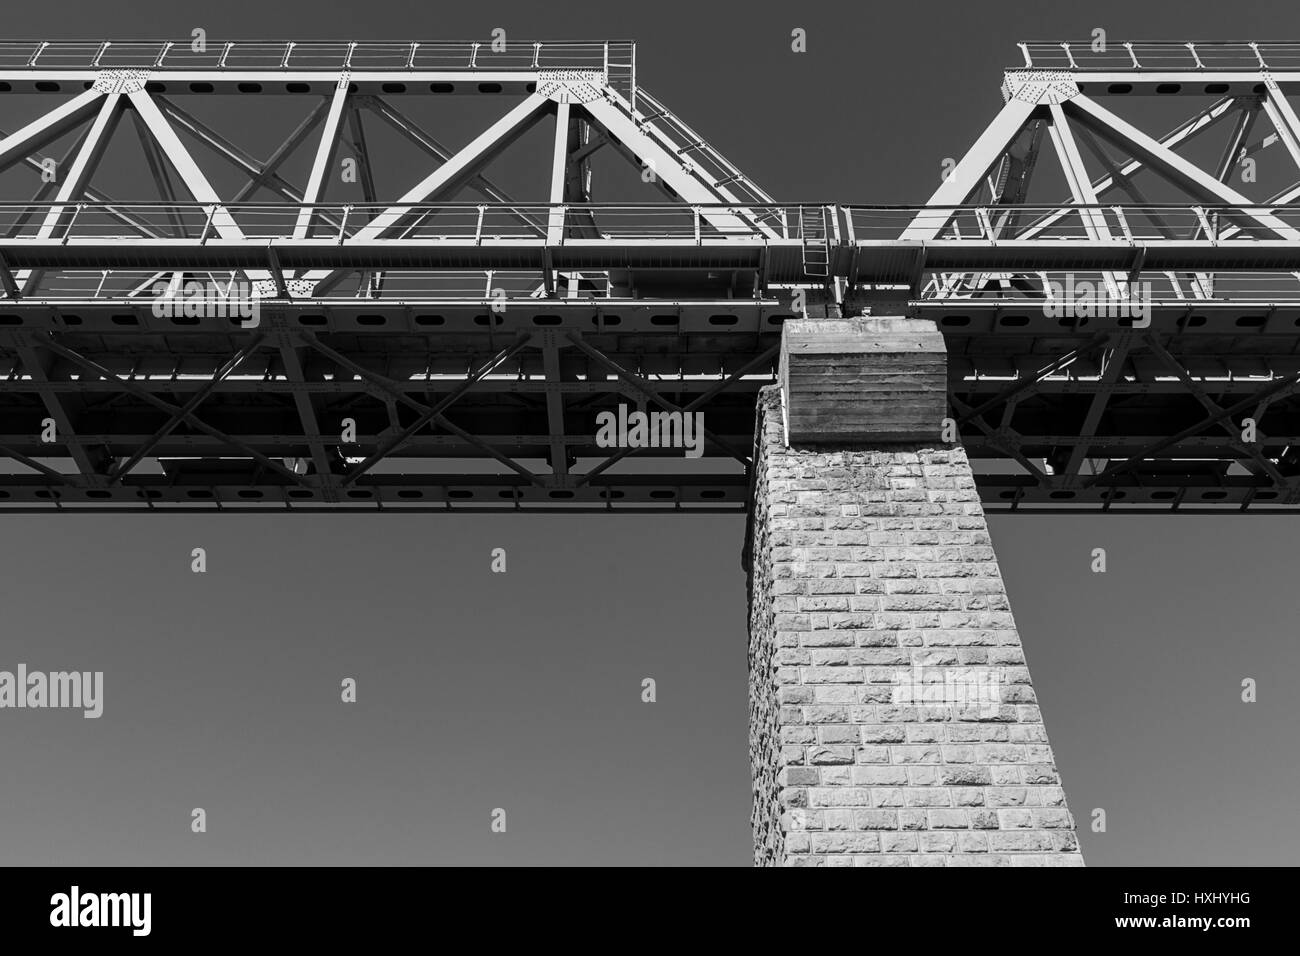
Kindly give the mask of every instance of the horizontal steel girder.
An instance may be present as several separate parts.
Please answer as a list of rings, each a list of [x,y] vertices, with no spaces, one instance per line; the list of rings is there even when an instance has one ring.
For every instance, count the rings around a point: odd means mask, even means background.
[[[265,269],[271,249],[285,269],[324,268],[463,269],[541,268],[547,260],[555,269],[656,268],[756,268],[769,256],[774,279],[806,277],[788,264],[803,255],[803,239],[754,233],[719,235],[699,222],[713,211],[736,208],[722,205],[605,207],[493,205],[483,226],[473,207],[410,205],[408,216],[451,216],[446,226],[429,225],[404,238],[349,233],[295,237],[290,234],[301,205],[285,203],[274,208],[285,229],[268,223],[259,233],[231,238],[205,226],[214,217],[238,223],[246,210],[233,206],[34,203],[0,205],[0,225],[23,214],[42,219],[62,212],[71,222],[60,237],[48,237],[31,228],[0,240],[0,252],[12,267],[67,267],[107,269]],[[942,217],[975,210],[921,207],[843,207],[841,214],[858,220],[855,236],[830,241],[831,274],[867,282],[910,273],[924,252],[924,268],[934,271],[1126,270],[1137,263],[1146,270],[1293,269],[1300,265],[1300,253],[1294,240],[1239,229],[1227,237],[1166,238],[1154,236],[1103,238],[1055,233],[1027,239],[984,238],[978,235],[942,236],[926,241],[901,239],[887,233],[904,231],[903,215]],[[639,220],[596,240],[558,236],[554,242],[502,228],[518,210],[544,217],[552,208],[570,220],[586,214]],[[174,213],[194,224],[194,236],[142,235],[124,231],[115,218],[127,214],[149,222]],[[1199,211],[1226,225],[1243,218],[1242,207],[1176,207],[1189,218]],[[317,215],[345,221],[346,207],[320,205]],[[1048,215],[1058,207],[1025,207]]]
[[[774,382],[779,328],[593,330],[590,324],[398,333],[369,326],[325,330],[294,327],[301,314],[291,308],[273,314],[261,329],[173,329],[9,327],[0,336],[0,457],[10,461],[0,480],[0,509],[358,507],[512,510],[557,508],[742,510],[745,502],[745,468],[727,462],[727,449],[748,447],[757,388]],[[946,331],[951,411],[976,470],[981,495],[991,508],[1023,511],[1071,509],[1291,509],[1300,503],[1300,465],[1290,450],[1300,446],[1300,360],[1295,311],[1283,323],[1239,326],[1234,312],[1198,327],[1188,309],[1149,328],[1063,328],[1053,320],[1003,327],[994,312]],[[700,405],[714,440],[704,446],[708,469],[675,449],[647,449],[613,470],[586,477],[610,451],[595,441],[595,415],[620,404],[643,408],[645,386],[679,406]],[[421,411],[450,396],[450,429],[429,425],[394,443]],[[51,401],[57,402],[69,425],[51,444],[41,440]],[[526,345],[473,382],[474,370],[522,334]],[[360,460],[387,448],[376,468],[352,482],[345,479]],[[554,473],[547,460],[559,447],[570,457],[566,474]],[[339,431],[345,417],[357,422],[357,441],[344,444]],[[1248,416],[1259,432],[1252,444],[1241,439]],[[642,386],[615,376],[605,363],[630,371]],[[197,421],[170,422],[187,402]],[[45,355],[38,378],[22,358]],[[576,333],[599,360],[568,342]],[[1095,477],[1126,462],[1131,464],[1099,483]],[[116,481],[122,461],[141,462]],[[90,465],[74,467],[74,447]],[[558,420],[547,406],[559,398]]]

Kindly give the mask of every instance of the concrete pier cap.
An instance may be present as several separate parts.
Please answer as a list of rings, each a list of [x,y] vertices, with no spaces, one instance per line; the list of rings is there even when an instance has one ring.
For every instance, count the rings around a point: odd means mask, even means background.
[[[779,371],[787,445],[814,445],[870,443],[882,444],[939,442],[946,407],[946,352],[943,337],[932,320],[897,316],[791,320],[784,323]]]

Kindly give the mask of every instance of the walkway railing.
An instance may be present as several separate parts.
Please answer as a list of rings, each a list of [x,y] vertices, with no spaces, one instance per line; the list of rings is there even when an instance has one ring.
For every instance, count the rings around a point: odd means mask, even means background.
[[[74,41],[0,40],[0,70],[56,70],[111,69],[264,71],[269,70],[439,71],[572,69],[605,70],[614,75],[633,75],[635,45],[632,41],[560,42],[504,41],[495,50],[492,41],[432,42],[272,41],[257,40],[241,41],[206,40],[198,52],[189,39],[173,41],[139,40],[112,41],[98,40]]]
[[[63,243],[109,238],[130,241],[330,240],[338,243],[402,241],[472,243],[532,240],[556,246],[576,241],[754,243],[810,240],[833,245],[921,240],[947,243],[988,242],[1248,243],[1266,240],[1300,241],[1300,206],[1171,205],[881,206],[825,204],[474,204],[470,203],[356,204],[320,203],[307,207],[290,203],[155,203],[29,202],[0,204],[0,244],[33,241]],[[802,222],[829,222],[830,235],[802,236]],[[310,207],[310,223],[303,233],[299,212]]]
[[[1255,43],[1171,42],[1144,43],[1106,42],[1099,51],[1089,40],[1073,42],[1023,42],[1018,44],[1024,57],[1023,68],[1039,70],[1104,71],[1215,71],[1300,70],[1300,43],[1290,42]]]

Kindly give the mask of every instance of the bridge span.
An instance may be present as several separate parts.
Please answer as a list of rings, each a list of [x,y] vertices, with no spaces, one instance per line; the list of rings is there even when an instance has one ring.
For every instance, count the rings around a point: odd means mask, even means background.
[[[760,863],[1075,865],[1083,863],[986,526],[985,513],[1296,513],[1300,502],[1300,203],[1300,43],[1022,43],[987,128],[920,206],[777,201],[641,84],[634,43],[95,42],[0,41],[0,511],[732,512],[746,515],[755,858]]]

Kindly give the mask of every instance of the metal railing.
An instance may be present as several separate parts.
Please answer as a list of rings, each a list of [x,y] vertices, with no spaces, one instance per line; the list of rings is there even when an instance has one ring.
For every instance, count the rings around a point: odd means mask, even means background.
[[[0,203],[0,242],[26,240],[64,242],[94,239],[149,241],[196,240],[203,243],[232,238],[293,240],[303,208],[311,208],[310,225],[297,239],[347,241],[491,242],[552,239],[562,245],[566,237],[614,242],[756,238],[760,233],[756,223],[762,221],[780,238],[798,238],[798,206],[759,206],[646,204],[480,204],[458,203],[412,204],[315,204],[309,207],[290,203]]]
[[[929,277],[917,291],[916,300],[952,306],[960,304],[1006,308],[1016,307],[1048,316],[1091,318],[1131,314],[1134,306],[1146,307],[1179,306],[1187,310],[1202,306],[1232,304],[1243,308],[1300,304],[1300,277],[1296,273],[1275,271],[1218,271],[1209,273],[1168,270],[1145,270],[1129,275],[1090,270],[1058,269],[1031,272],[937,273]],[[1263,327],[1262,315],[1257,323],[1243,323],[1243,327]],[[1286,318],[1288,330],[1294,329],[1293,318]]]
[[[504,245],[671,248],[675,256],[691,246],[783,245],[801,255],[807,282],[828,274],[825,264],[841,247],[857,247],[877,255],[925,246],[970,246],[988,262],[963,272],[928,270],[913,292],[919,300],[996,302],[1050,297],[1049,287],[1087,280],[1111,293],[1136,284],[1151,301],[1202,303],[1300,302],[1300,271],[1283,271],[1271,249],[1255,268],[1236,257],[1255,243],[1300,248],[1300,207],[1207,205],[1093,206],[957,206],[583,204],[316,204],[309,207],[286,203],[0,203],[0,247],[18,252],[24,245],[122,243],[142,248],[309,242],[314,245],[455,246],[462,250]],[[369,267],[341,286],[321,291],[327,298],[489,298],[501,287],[512,297],[543,294],[535,269],[476,269],[474,256],[462,254],[460,270]],[[104,299],[141,294],[141,282],[155,283],[169,273],[145,273],[135,269],[43,269],[38,273],[12,272],[9,278],[31,298]],[[1122,247],[1149,251],[1168,244],[1224,249],[1221,267],[1202,265],[1194,271],[1142,268],[1141,258],[1121,258],[1122,271],[1103,272],[1087,264],[1094,249]],[[593,264],[563,297],[614,295],[607,271]],[[1080,267],[1066,273],[1061,265],[1028,266],[1021,253],[1067,245]],[[1013,248],[1005,262],[987,257],[988,250]],[[313,213],[304,230],[300,212],[306,207]],[[559,277],[566,290],[575,275]],[[1221,261],[1217,252],[1204,263]]]
[[[1104,315],[1106,309],[1123,310],[1125,303],[1191,307],[1229,303],[1237,306],[1300,304],[1300,280],[1294,272],[1266,271],[1200,273],[1148,270],[1122,276],[1117,287],[1110,284],[1115,276],[1095,269],[929,274],[915,291],[899,291],[899,296],[930,304],[1017,307],[1046,315],[1081,301],[1096,300],[1094,315]],[[550,300],[536,269],[426,271],[399,269],[356,274],[316,293],[310,298],[340,302],[468,301],[489,303],[503,297],[513,303]],[[136,302],[147,304],[160,295],[188,296],[187,286],[170,287],[173,272],[132,269],[52,269],[43,271],[39,285],[22,296],[29,301]],[[556,278],[556,295],[565,300],[596,300],[628,296],[610,281],[609,272],[585,269],[575,272],[560,270]],[[206,296],[247,296],[249,285],[235,271],[187,271],[186,283],[200,282]],[[254,282],[256,295],[274,295],[267,282]],[[770,288],[765,296],[779,298],[787,285]],[[0,291],[0,303],[9,302]]]
[[[934,240],[987,242],[1038,241],[1201,242],[1248,242],[1263,239],[1288,239],[1300,237],[1300,207],[1263,205],[1007,205],[944,207],[840,207],[855,240],[889,240],[913,237],[920,231],[937,231]]]
[[[207,40],[197,52],[189,39],[174,41],[136,40],[10,40],[0,41],[0,70],[35,69],[57,70],[82,69],[221,70],[510,70],[567,69],[606,70],[612,67],[631,72],[635,46],[632,41],[548,42],[504,41],[497,50],[491,41],[433,42],[273,41],[256,40],[240,41]]]
[[[686,204],[356,203],[144,203],[48,202],[0,203],[0,242],[65,242],[91,239],[216,241],[238,239],[259,240],[473,242],[532,240],[560,245],[577,240],[616,242],[756,242],[806,239],[823,243],[895,242],[918,238],[939,242],[1166,242],[1245,243],[1263,240],[1300,240],[1300,205],[1159,205],[877,206],[826,204]],[[809,221],[827,224],[806,237],[801,231]],[[301,212],[310,208],[310,224],[301,232]]]
[[[1022,42],[1017,44],[1024,58],[1023,68],[1040,70],[1101,71],[1247,71],[1300,69],[1300,42],[1185,42],[1106,42],[1103,49],[1094,49],[1090,40],[1075,42]]]

